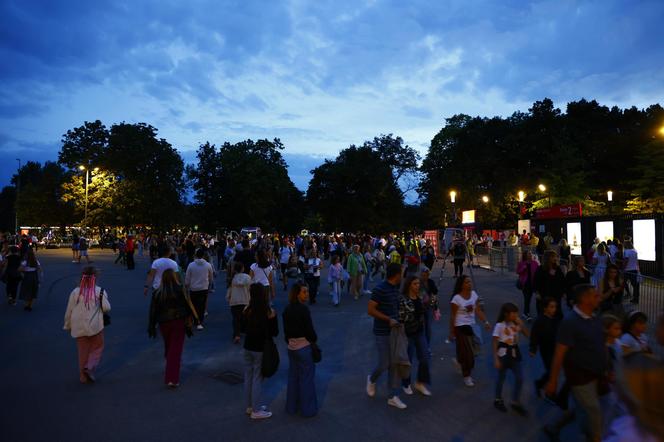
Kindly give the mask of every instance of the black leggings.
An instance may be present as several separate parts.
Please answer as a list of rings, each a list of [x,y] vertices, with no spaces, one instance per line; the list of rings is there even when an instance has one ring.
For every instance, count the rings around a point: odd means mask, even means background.
[[[461,276],[462,274],[463,276],[463,267],[464,259],[453,259],[455,275]]]
[[[195,309],[198,316],[198,323],[202,326],[204,319],[205,307],[208,294],[208,290],[203,290],[199,291],[191,291],[190,294],[192,303]]]

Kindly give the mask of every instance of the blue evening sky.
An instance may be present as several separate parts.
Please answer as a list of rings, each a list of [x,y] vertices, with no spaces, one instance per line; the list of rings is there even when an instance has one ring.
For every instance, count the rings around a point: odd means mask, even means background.
[[[444,124],[444,119],[456,113],[487,116],[508,115],[517,110],[525,110],[536,100],[550,96],[559,107],[584,97],[609,105],[646,107],[664,98],[664,1],[612,0],[589,1],[453,0],[278,1],[116,0],[102,1],[0,0],[0,185],[6,185],[18,159],[42,161],[56,159],[62,134],[88,120],[101,119],[107,126],[120,121],[150,123],[190,161],[199,143],[280,137],[285,144],[291,178],[300,189],[307,189],[310,169],[352,143],[358,144],[382,133],[394,133],[425,154],[431,139]]]

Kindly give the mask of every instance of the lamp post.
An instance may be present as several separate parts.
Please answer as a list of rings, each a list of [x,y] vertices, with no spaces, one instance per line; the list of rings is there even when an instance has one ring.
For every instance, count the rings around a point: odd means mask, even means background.
[[[482,196],[482,202],[486,204],[489,202],[489,197],[487,195],[483,195],[485,196]]]
[[[612,210],[613,192],[610,190],[608,190],[607,193],[607,200],[608,204],[609,214],[610,216],[612,214]]]
[[[456,216],[455,204],[457,192],[453,190],[451,191],[450,192],[450,198],[452,206],[453,216],[453,220],[456,224],[457,217]]]
[[[15,216],[15,233],[17,234],[19,233],[18,216],[18,208],[17,206],[18,198],[20,190],[20,177],[21,163],[21,159],[15,159],[18,163],[17,179],[16,184],[16,194],[14,206]]]
[[[522,213],[522,207],[525,197],[525,192],[520,190],[517,195],[518,195],[519,207],[519,219],[521,219]]]
[[[85,182],[85,204],[84,219],[83,223],[84,227],[87,227],[88,207],[88,196],[89,174],[90,176],[89,168],[83,165],[79,165],[79,170],[83,171],[84,169],[86,173]],[[93,170],[93,172],[96,172],[100,169],[96,167]]]

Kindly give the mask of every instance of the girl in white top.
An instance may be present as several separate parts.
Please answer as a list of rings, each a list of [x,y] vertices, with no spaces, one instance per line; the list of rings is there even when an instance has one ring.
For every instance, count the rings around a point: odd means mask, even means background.
[[[628,315],[623,328],[625,332],[620,339],[624,355],[626,355],[637,352],[651,353],[652,351],[648,343],[647,335],[644,333],[647,329],[647,317],[643,312],[637,311],[633,311]]]
[[[77,340],[79,367],[79,378],[81,383],[91,383],[95,381],[94,372],[100,361],[104,347],[103,314],[109,312],[111,308],[106,291],[96,285],[96,271],[94,267],[86,267],[83,271],[80,286],[74,289],[70,294],[64,318],[64,330],[70,330],[71,336]]]
[[[231,309],[232,318],[233,338],[235,344],[239,344],[241,339],[240,335],[241,333],[242,313],[247,305],[249,304],[250,294],[251,277],[244,272],[244,267],[243,263],[238,261],[234,265],[234,275],[230,286],[227,291],[226,298]]]
[[[475,352],[475,338],[472,326],[475,324],[475,316],[477,315],[484,323],[486,329],[490,331],[490,326],[479,302],[479,298],[476,292],[472,288],[472,280],[467,276],[461,276],[456,280],[454,291],[455,294],[451,301],[450,330],[450,339],[456,339],[456,356],[457,362],[461,367],[465,385],[472,388],[475,384],[471,376],[471,372],[474,366]]]
[[[257,253],[257,262],[251,265],[250,270],[251,283],[253,284],[257,283],[263,285],[270,294],[272,300],[275,298],[275,290],[273,280],[273,269],[269,262],[266,252],[261,248]]]
[[[504,303],[501,308],[493,333],[494,366],[498,371],[498,376],[495,393],[494,407],[503,412],[508,412],[502,398],[502,389],[506,375],[507,370],[512,370],[515,378],[515,385],[513,391],[511,408],[519,414],[523,416],[527,416],[527,411],[519,401],[520,393],[523,382],[523,378],[521,364],[521,354],[518,345],[519,333],[529,337],[528,329],[523,327],[518,314],[518,307],[512,303]]]

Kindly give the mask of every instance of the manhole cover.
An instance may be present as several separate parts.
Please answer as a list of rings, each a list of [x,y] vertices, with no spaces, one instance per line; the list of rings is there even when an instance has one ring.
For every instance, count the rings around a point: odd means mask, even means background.
[[[213,375],[213,378],[222,381],[231,385],[235,385],[240,384],[244,382],[243,375],[239,373],[232,371],[224,371]]]

